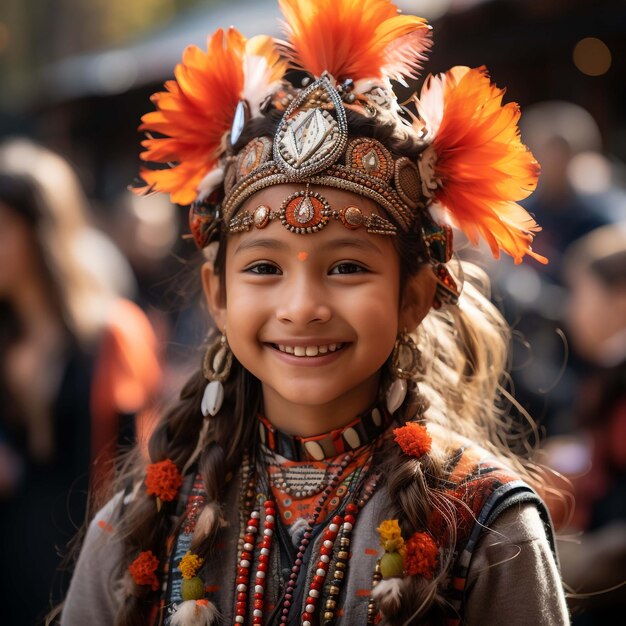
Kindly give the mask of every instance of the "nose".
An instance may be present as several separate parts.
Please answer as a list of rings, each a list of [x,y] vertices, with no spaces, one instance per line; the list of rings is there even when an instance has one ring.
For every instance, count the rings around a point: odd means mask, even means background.
[[[327,322],[332,316],[328,295],[321,284],[303,273],[292,278],[284,287],[279,304],[276,309],[276,316],[283,323],[299,325],[304,327],[310,324]]]

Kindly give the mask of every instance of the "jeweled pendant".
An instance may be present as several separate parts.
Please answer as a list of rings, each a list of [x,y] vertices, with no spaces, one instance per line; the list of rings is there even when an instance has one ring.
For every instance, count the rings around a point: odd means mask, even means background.
[[[343,154],[347,141],[347,123],[345,110],[340,96],[328,76],[322,76],[304,90],[289,106],[285,112],[275,134],[273,150],[274,160],[278,166],[291,180],[298,181],[318,173],[337,161]]]
[[[221,408],[224,398],[224,389],[222,383],[219,381],[215,380],[208,383],[204,392],[201,404],[201,411],[204,417],[210,416],[215,416]]]
[[[386,393],[386,403],[389,413],[392,414],[403,404],[407,394],[407,381],[403,379],[398,378],[391,384]]]
[[[281,206],[279,215],[283,226],[291,232],[298,234],[305,234],[317,232],[323,228],[329,221],[332,211],[328,202],[321,194],[306,190],[296,192],[288,196],[283,202]]]

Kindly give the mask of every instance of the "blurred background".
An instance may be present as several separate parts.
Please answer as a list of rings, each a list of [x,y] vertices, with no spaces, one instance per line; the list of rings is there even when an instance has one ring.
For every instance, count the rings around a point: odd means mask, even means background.
[[[170,78],[186,44],[205,46],[207,33],[234,24],[246,37],[261,32],[280,36],[276,0],[3,0],[0,6],[0,262],[0,502],[1,532],[13,549],[0,554],[2,564],[27,556],[43,568],[38,574],[2,572],[1,600],[28,598],[33,612],[15,611],[2,624],[32,625],[50,601],[49,584],[63,547],[84,516],[86,483],[105,478],[116,448],[136,438],[144,441],[160,405],[168,401],[197,361],[207,322],[198,301],[181,278],[195,251],[187,233],[187,211],[158,196],[139,199],[126,191],[139,170],[139,118],[153,107],[148,98]],[[554,518],[569,540],[562,542],[561,556],[566,582],[584,594],[618,585],[626,576],[626,0],[403,0],[395,3],[403,10],[426,17],[434,27],[434,46],[424,73],[442,72],[454,65],[486,66],[495,84],[507,87],[506,99],[522,106],[521,134],[543,167],[539,188],[525,204],[544,228],[533,249],[550,258],[550,264],[494,262],[483,251],[460,251],[485,265],[492,280],[493,297],[515,330],[510,384],[522,408],[539,424],[545,462],[571,480],[577,504],[573,515],[562,519],[555,504]],[[606,612],[625,607],[624,589],[571,600],[577,624],[605,623]],[[37,515],[53,515],[51,535],[37,533]],[[65,582],[56,578],[57,600]]]

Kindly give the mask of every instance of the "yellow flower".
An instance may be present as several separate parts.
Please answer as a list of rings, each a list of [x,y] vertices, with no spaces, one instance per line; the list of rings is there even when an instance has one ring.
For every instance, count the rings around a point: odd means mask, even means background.
[[[386,552],[398,552],[403,555],[404,549],[404,543],[398,521],[399,520],[386,520],[381,523],[377,530],[380,536],[381,545]]]
[[[399,525],[398,520],[394,519],[395,520],[387,520],[383,521],[377,529],[381,539],[381,543],[389,540],[401,538],[401,531]]]
[[[184,579],[189,580],[195,576],[198,569],[202,566],[204,559],[188,551],[180,561],[178,565]]]

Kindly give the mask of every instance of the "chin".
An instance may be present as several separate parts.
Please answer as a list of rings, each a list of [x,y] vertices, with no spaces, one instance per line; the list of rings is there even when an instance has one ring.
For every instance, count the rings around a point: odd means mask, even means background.
[[[299,390],[293,387],[288,390],[284,390],[285,393],[278,392],[281,397],[286,401],[295,405],[308,406],[312,407],[325,405],[337,400],[340,396],[339,394],[327,393],[320,393],[320,389],[311,384],[311,388],[304,390]]]

